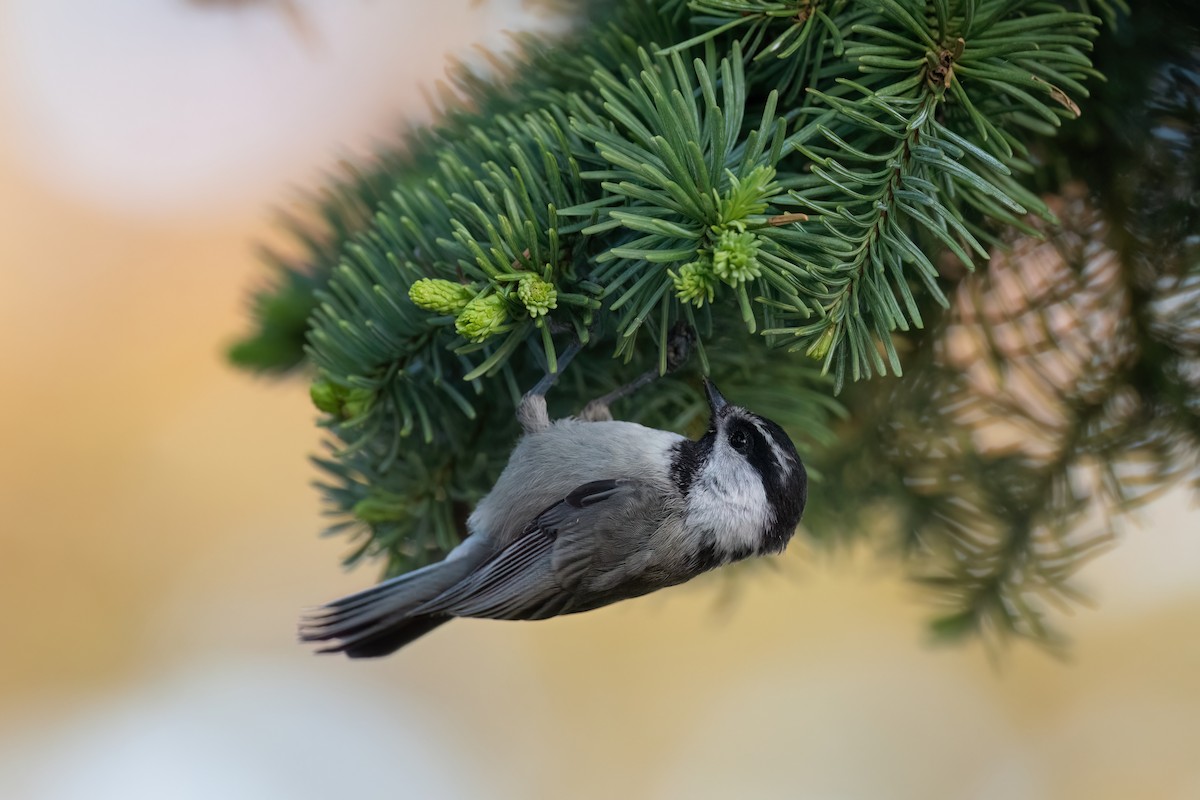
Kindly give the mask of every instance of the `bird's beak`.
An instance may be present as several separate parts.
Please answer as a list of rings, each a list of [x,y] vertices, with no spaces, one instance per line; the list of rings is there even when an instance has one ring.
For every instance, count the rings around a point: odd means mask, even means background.
[[[703,381],[706,396],[710,409],[711,414],[715,417],[728,403],[712,381],[705,377]]]

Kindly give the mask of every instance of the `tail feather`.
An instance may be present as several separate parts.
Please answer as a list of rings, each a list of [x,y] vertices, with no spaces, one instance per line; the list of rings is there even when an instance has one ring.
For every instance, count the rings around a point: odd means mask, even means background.
[[[408,619],[382,633],[356,641],[352,644],[343,643],[335,648],[325,648],[319,652],[344,652],[349,658],[373,658],[388,655],[452,619],[449,615],[429,615]]]
[[[365,590],[327,603],[300,621],[300,639],[306,642],[334,642],[318,652],[342,652],[352,658],[378,657],[391,653],[451,619],[446,614],[415,614],[414,610],[467,577],[486,556],[485,548],[473,547],[456,553],[454,557],[392,579]]]
[[[381,595],[395,592],[398,585],[411,583],[427,578],[429,574],[441,568],[443,562],[437,562],[382,582],[357,592],[326,603],[322,608],[326,613],[349,611],[371,603]]]

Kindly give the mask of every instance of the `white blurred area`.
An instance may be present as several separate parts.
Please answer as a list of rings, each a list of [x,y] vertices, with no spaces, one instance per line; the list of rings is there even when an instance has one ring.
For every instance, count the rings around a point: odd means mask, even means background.
[[[493,49],[506,47],[505,30],[549,23],[523,11],[519,0],[440,0],[436,3],[369,0],[111,0],[95,3],[76,0],[6,0],[0,39],[0,62],[11,111],[7,127],[33,178],[92,204],[149,218],[242,214],[278,200],[282,189],[312,185],[336,153],[361,154],[389,133],[400,119],[416,122],[429,118],[421,93],[443,77],[443,60],[430,55],[443,50],[470,59],[466,46],[477,42]]]
[[[0,375],[0,603],[6,610],[0,641],[0,797],[23,800],[357,798],[818,798],[1193,800],[1200,790],[1200,514],[1183,489],[1162,498],[1116,548],[1086,568],[1079,579],[1097,603],[1062,622],[1075,639],[1067,664],[1020,646],[994,668],[977,648],[930,648],[920,628],[929,610],[888,564],[856,552],[820,556],[795,545],[778,566],[740,575],[733,589],[721,577],[578,617],[533,624],[457,621],[391,659],[367,663],[316,657],[293,641],[298,610],[373,581],[371,570],[340,571],[344,542],[317,538],[321,520],[306,458],[319,442],[303,381],[259,381],[223,365],[220,346],[244,327],[243,294],[262,275],[253,247],[278,238],[269,217],[344,155],[361,152],[427,111],[419,91],[442,76],[445,55],[500,41],[512,24],[550,25],[513,0],[248,2],[0,0]],[[836,487],[820,486],[810,502],[837,502]]]

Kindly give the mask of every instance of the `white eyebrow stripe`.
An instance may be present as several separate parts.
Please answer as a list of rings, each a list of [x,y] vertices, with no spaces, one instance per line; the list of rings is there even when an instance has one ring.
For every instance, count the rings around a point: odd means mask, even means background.
[[[792,467],[792,457],[779,446],[774,437],[761,423],[757,418],[751,417],[749,420],[768,443],[771,448],[774,459],[776,463],[781,469],[785,470],[786,474],[790,474]]]

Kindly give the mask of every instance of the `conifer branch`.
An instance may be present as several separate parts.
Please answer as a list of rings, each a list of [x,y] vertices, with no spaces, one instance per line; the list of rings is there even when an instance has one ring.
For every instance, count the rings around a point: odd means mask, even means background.
[[[569,414],[655,363],[665,372],[668,329],[682,320],[698,330],[699,363],[661,381],[623,415],[685,433],[702,420],[702,404],[690,381],[698,370],[715,376],[726,394],[777,420],[799,440],[803,455],[857,511],[884,497],[903,513],[908,551],[948,603],[939,632],[1002,630],[1050,640],[1040,605],[1069,594],[1069,573],[1109,535],[1068,539],[1085,506],[1071,478],[1083,453],[1111,470],[1100,478],[1115,506],[1140,496],[1119,469],[1119,443],[1143,442],[1149,463],[1173,466],[1147,480],[1148,486],[1186,471],[1187,457],[1153,450],[1149,430],[1113,424],[1102,393],[1069,399],[1078,415],[1057,457],[1031,464],[997,457],[961,440],[965,416],[999,406],[964,399],[962,379],[935,365],[930,325],[944,324],[961,272],[982,267],[1018,233],[1043,236],[1055,218],[1030,185],[1040,166],[1034,150],[1078,114],[1096,77],[1089,55],[1101,21],[1129,12],[1119,0],[626,0],[588,5],[593,23],[560,42],[526,35],[516,56],[494,60],[489,75],[460,66],[450,84],[439,121],[336,186],[316,204],[326,230],[296,229],[308,255],[299,264],[277,259],[278,282],[254,301],[261,331],[234,351],[236,361],[260,369],[286,369],[303,359],[315,372],[311,393],[329,437],[329,453],[318,460],[333,525],[356,543],[347,561],[383,557],[393,575],[440,557],[463,536],[466,513],[495,480],[516,434],[512,411],[522,391],[558,367],[564,347],[583,346],[550,398]],[[851,382],[914,369],[884,408],[865,413]],[[810,526],[817,537],[855,526],[814,508]],[[1151,401],[1171,408],[1172,431],[1200,424],[1162,391]],[[842,388],[857,417],[840,424]],[[1123,365],[1108,388],[1128,385]]]

